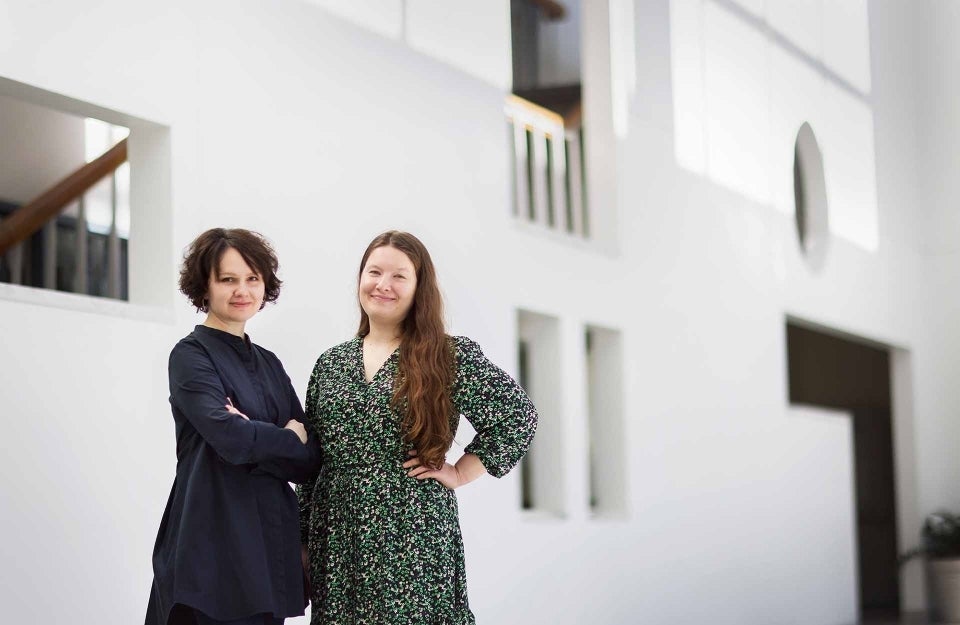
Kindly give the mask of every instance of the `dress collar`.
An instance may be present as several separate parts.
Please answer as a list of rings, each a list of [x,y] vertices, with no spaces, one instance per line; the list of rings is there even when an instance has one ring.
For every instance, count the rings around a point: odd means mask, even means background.
[[[244,333],[244,337],[240,337],[228,332],[200,324],[195,327],[195,331],[206,336],[217,338],[234,347],[239,351],[245,351],[249,353],[251,349],[252,345],[248,334]]]

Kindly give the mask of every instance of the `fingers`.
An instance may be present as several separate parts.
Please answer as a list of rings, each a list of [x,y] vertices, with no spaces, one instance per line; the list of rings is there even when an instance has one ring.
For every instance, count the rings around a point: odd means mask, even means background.
[[[406,469],[410,469],[416,467],[420,465],[419,459],[415,458],[417,454],[416,450],[410,450],[407,455],[414,457],[404,462],[402,466]]]
[[[436,469],[421,464],[417,454],[417,450],[410,450],[407,454],[412,457],[402,464],[403,468],[408,470],[406,474],[419,480],[430,479],[435,479],[442,482],[443,472],[445,464]]]
[[[250,420],[247,416],[238,410],[231,404],[227,404],[224,406],[228,413],[236,415],[241,417],[246,420]]]
[[[284,427],[284,428],[293,431],[298,437],[302,443],[306,444],[307,440],[307,434],[304,425],[295,419],[290,419]]]
[[[418,467],[406,473],[410,477],[415,477],[419,478],[430,472],[429,470],[422,467]]]
[[[234,405],[230,397],[227,397],[227,403],[224,407],[229,413],[237,415],[241,417],[246,420],[250,419],[243,413],[238,410]]]
[[[408,470],[407,475],[411,477],[418,477],[425,474],[432,473],[436,473],[431,469],[423,465],[415,465]]]

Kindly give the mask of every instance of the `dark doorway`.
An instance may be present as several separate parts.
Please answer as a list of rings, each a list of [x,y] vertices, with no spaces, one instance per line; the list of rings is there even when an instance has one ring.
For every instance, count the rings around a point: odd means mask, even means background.
[[[881,615],[899,612],[899,590],[891,396],[890,354],[887,348],[865,341],[860,342],[788,322],[786,327],[790,402],[839,409],[849,412],[853,419],[857,538],[859,557],[860,604],[864,615]]]

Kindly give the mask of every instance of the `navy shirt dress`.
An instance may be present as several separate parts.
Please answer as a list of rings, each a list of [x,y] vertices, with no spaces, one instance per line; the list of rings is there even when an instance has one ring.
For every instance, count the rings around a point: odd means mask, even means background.
[[[288,482],[302,482],[315,476],[319,466],[319,449],[312,437],[305,446],[294,432],[283,428],[289,419],[303,420],[302,406],[277,356],[244,338],[204,326],[199,326],[172,349],[169,362],[170,400],[175,424],[177,463],[175,480],[160,525],[153,555],[154,578],[145,625],[192,625],[206,620],[268,623],[303,614],[306,603],[301,557],[297,499]],[[224,407],[228,400],[250,420],[228,412]]]

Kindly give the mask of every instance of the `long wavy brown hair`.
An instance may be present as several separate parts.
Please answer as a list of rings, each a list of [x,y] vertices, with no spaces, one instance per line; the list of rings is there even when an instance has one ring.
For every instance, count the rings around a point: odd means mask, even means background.
[[[388,231],[374,238],[368,246],[362,258],[358,274],[358,303],[359,299],[359,285],[368,258],[376,248],[390,246],[404,253],[415,267],[416,285],[412,304],[402,323],[401,334],[399,369],[391,405],[403,414],[403,424],[406,441],[414,447],[422,464],[435,468],[442,466],[453,439],[451,419],[455,417],[451,394],[455,373],[455,360],[451,344],[445,330],[443,304],[432,259],[423,243],[412,234],[399,231]],[[370,319],[361,306],[358,336],[363,337],[370,332]]]

